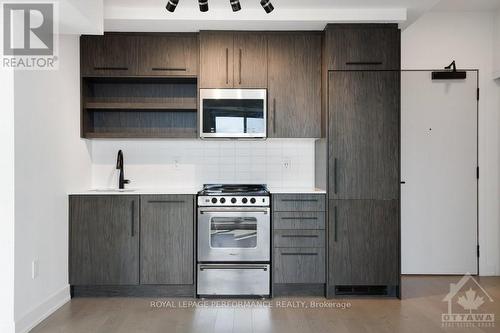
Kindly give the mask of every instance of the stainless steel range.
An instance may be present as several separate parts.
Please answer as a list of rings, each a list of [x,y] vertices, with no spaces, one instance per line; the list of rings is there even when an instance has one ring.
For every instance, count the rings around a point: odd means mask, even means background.
[[[197,295],[202,296],[270,296],[270,236],[271,232],[270,217],[270,197],[269,193],[264,185],[205,185],[203,190],[198,193],[197,262]]]

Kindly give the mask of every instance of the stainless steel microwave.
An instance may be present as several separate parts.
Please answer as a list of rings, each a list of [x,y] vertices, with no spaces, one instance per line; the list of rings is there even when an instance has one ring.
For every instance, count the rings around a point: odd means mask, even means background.
[[[267,132],[267,89],[200,89],[200,136],[202,139],[217,138],[224,138],[233,139],[237,138],[248,139],[262,139],[266,138]]]

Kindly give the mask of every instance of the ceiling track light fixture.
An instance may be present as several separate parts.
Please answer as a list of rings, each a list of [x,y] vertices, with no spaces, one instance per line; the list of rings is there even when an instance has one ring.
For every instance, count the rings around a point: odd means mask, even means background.
[[[201,0],[197,1],[199,2],[199,7],[201,12],[207,12],[209,8],[208,7],[208,0]]]
[[[174,12],[178,4],[179,0],[169,0],[166,6],[166,9],[170,12]]]
[[[270,1],[271,0],[260,0],[260,3],[267,14],[271,13],[274,9],[274,7]],[[179,2],[179,0],[168,0],[168,2],[166,6],[166,9],[170,12],[174,12]],[[229,0],[233,12],[241,11],[241,7],[240,0]],[[207,12],[209,8],[208,5],[208,0],[198,0],[201,13],[202,12]]]
[[[261,0],[260,3],[263,8],[268,14],[272,12],[274,10],[274,6],[272,4],[269,0]]]
[[[241,10],[241,8],[240,1],[238,0],[229,0],[231,5],[231,7],[233,11],[233,12],[237,12],[237,11]]]

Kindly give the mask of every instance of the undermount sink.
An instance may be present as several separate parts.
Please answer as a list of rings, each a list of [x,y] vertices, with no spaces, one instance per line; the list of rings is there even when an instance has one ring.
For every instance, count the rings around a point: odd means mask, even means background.
[[[109,188],[107,189],[93,189],[90,191],[95,192],[129,192],[134,192],[137,190],[135,189],[123,189]]]

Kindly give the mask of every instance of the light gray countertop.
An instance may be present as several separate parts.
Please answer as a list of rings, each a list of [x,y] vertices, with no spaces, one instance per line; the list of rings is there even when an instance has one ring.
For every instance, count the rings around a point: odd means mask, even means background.
[[[189,188],[165,188],[143,189],[139,189],[129,188],[124,190],[110,189],[94,189],[78,191],[69,192],[68,195],[149,195],[190,194],[197,194],[201,190],[201,186],[195,188],[191,187]],[[269,190],[271,194],[325,194],[327,191],[316,188],[286,188],[270,187]]]
[[[129,188],[124,190],[110,189],[94,189],[79,191],[74,191],[67,194],[72,195],[160,195],[164,195],[173,194],[171,195],[180,194],[197,194],[201,188],[165,188],[143,189],[139,189]]]

